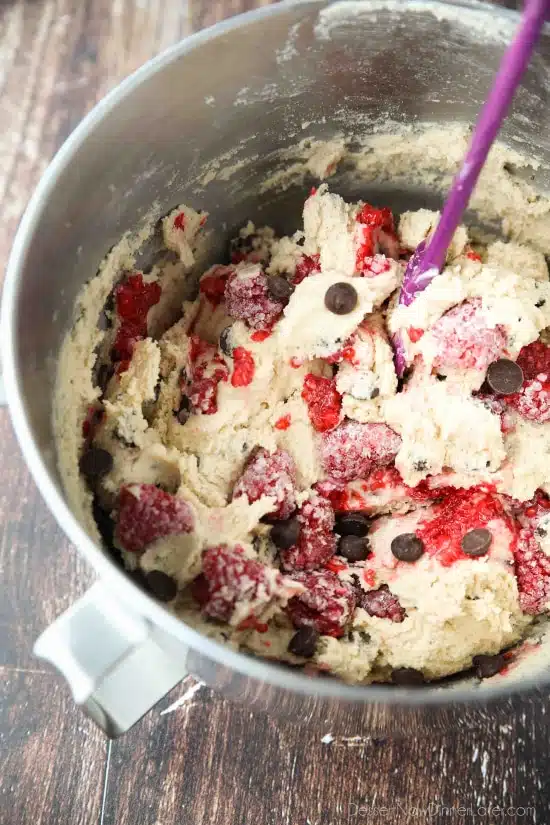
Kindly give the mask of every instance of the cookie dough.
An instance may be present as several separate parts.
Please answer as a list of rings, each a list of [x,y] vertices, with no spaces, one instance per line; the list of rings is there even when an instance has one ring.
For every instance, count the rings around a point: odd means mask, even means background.
[[[423,209],[397,217],[364,201],[350,204],[323,183],[304,200],[303,225],[289,238],[249,222],[230,243],[226,259],[202,271],[197,298],[187,300],[188,272],[199,265],[208,215],[181,204],[158,224],[164,253],[148,273],[136,269],[129,237],[111,252],[80,297],[77,320],[66,339],[60,361],[55,417],[60,467],[70,503],[89,532],[121,557],[134,578],[200,632],[257,655],[330,673],[355,684],[385,681],[418,685],[485,663],[520,641],[535,617],[550,611],[550,474],[550,347],[543,341],[550,322],[550,280],[542,251],[512,240],[479,244],[465,226],[457,231],[443,271],[407,306],[398,302],[408,256],[434,230],[439,214]],[[394,365],[394,344],[400,338],[407,372],[399,380]]]

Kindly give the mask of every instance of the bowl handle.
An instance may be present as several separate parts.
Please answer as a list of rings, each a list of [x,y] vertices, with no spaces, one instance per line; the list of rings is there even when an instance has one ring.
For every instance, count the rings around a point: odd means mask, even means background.
[[[49,626],[36,641],[33,651],[36,655],[51,662],[67,680],[75,701],[110,738],[115,738],[129,729],[167,693],[188,674],[186,664],[188,649],[181,642],[166,634],[146,619],[131,612],[119,603],[102,582],[96,582],[87,593]]]

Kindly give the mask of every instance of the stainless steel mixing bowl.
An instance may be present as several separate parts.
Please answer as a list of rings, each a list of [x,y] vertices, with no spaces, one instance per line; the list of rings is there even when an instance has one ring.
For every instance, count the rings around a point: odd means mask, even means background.
[[[52,395],[59,344],[70,323],[76,295],[123,232],[139,223],[154,200],[165,213],[183,201],[208,210],[222,246],[224,222],[229,230],[255,214],[285,230],[297,226],[303,187],[261,193],[261,183],[281,165],[276,153],[308,135],[327,139],[341,130],[362,135],[388,113],[399,123],[474,121],[518,15],[483,3],[387,0],[330,4],[317,1],[282,3],[233,19],[185,40],[139,70],[99,104],[70,137],[49,168],[31,202],[16,237],[6,279],[2,311],[3,364],[12,418],[26,461],[50,509],[75,546],[97,572],[100,582],[40,638],[35,651],[54,662],[68,679],[76,698],[111,735],[125,730],[188,672],[253,707],[286,714],[298,722],[322,721],[332,733],[410,732],[476,723],[488,701],[508,716],[520,694],[544,702],[550,677],[540,666],[527,678],[508,677],[482,689],[470,679],[416,690],[387,686],[353,687],[328,678],[311,678],[301,672],[242,655],[201,637],[140,590],[86,534],[67,506],[56,464],[51,422]],[[550,161],[550,31],[546,31],[505,129],[503,138]],[[233,178],[198,185],[204,166],[233,149],[231,164],[242,163]],[[432,203],[434,192],[388,189],[375,195],[397,208]],[[356,180],[356,191],[337,176],[331,185],[345,194],[375,194]],[[535,184],[548,187],[541,172]]]

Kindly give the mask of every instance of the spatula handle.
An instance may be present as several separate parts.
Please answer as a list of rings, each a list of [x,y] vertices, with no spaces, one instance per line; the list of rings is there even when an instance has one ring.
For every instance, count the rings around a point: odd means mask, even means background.
[[[512,102],[515,92],[528,65],[545,22],[550,16],[550,0],[526,0],[522,21],[515,37],[504,56],[488,99],[480,114],[469,149],[458,174],[455,178],[440,220],[424,255],[423,269],[442,269],[447,251],[474,189],[489,152]]]

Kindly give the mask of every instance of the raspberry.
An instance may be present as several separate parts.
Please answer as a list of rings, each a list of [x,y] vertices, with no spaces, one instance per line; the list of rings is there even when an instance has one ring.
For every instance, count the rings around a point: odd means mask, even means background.
[[[342,399],[336,388],[335,380],[326,378],[309,373],[304,380],[302,396],[308,406],[309,417],[314,428],[321,433],[332,429],[338,425],[341,415]]]
[[[336,538],[333,531],[335,521],[334,512],[328,500],[314,494],[302,506],[297,515],[300,526],[300,535],[296,545],[281,553],[283,568],[290,571],[310,569],[319,567],[328,561],[336,552]]]
[[[321,447],[321,456],[324,469],[331,480],[338,482],[346,482],[366,477],[373,466],[382,466],[392,463],[401,445],[401,437],[383,423],[361,423],[347,419],[335,429],[323,436]]]
[[[550,609],[550,558],[546,556],[539,546],[532,528],[526,527],[520,531],[515,552],[515,572],[518,584],[519,596],[521,609],[526,613],[533,615],[537,615]]]
[[[212,267],[204,273],[200,281],[199,288],[200,292],[215,306],[219,305],[224,299],[225,289],[228,278],[235,272],[234,268],[225,266],[218,265]]]
[[[478,262],[482,262],[482,257],[472,249],[468,249],[466,252],[466,257],[471,260]]]
[[[191,587],[192,594],[200,605],[203,613],[213,618],[223,621],[230,621],[237,605],[249,602],[251,610],[249,616],[253,616],[262,611],[271,603],[278,600],[284,603],[287,597],[292,591],[287,580],[278,572],[246,557],[243,548],[239,546],[229,548],[225,544],[205,549],[202,557],[203,573],[195,581]]]
[[[320,262],[320,257],[318,254],[311,256],[304,255],[297,264],[295,269],[295,273],[292,279],[292,282],[295,286],[299,284],[307,277],[321,271]]]
[[[263,448],[259,448],[250,455],[242,475],[235,485],[233,492],[233,499],[245,495],[250,503],[257,501],[263,496],[269,496],[275,500],[277,506],[268,514],[276,519],[288,519],[296,507],[295,491],[296,487],[296,471],[294,462],[291,455],[281,449],[271,454]]]
[[[194,413],[213,414],[217,412],[217,387],[220,382],[226,382],[230,374],[226,363],[218,352],[216,347],[195,336],[190,336],[190,379],[187,384],[186,391],[193,409]]]
[[[128,276],[124,282],[115,288],[115,302],[117,314],[120,321],[112,350],[112,357],[117,361],[129,361],[132,356],[134,345],[147,336],[147,316],[149,311],[160,299],[162,290],[157,282],[145,283],[141,273],[135,273]]]
[[[429,516],[418,525],[416,532],[424,543],[426,551],[433,556],[444,566],[450,566],[454,561],[470,558],[462,551],[461,540],[466,533],[474,529],[487,527],[491,522],[491,531],[508,532],[510,543],[514,540],[516,529],[513,519],[506,513],[502,503],[498,496],[484,487],[452,490],[439,504],[435,504]]]
[[[284,308],[284,304],[271,298],[268,289],[268,283],[267,278],[261,267],[252,265],[236,271],[227,281],[225,288],[225,296],[228,314],[235,318],[245,321],[250,327],[262,330],[269,329],[281,314]]]
[[[138,552],[159,538],[174,534],[188,533],[192,531],[194,524],[194,516],[189,504],[183,499],[165,492],[151,484],[133,484],[123,486],[120,490],[118,505],[117,538],[124,549],[131,552]]]
[[[313,626],[319,633],[339,638],[344,634],[344,627],[351,618],[354,612],[356,604],[356,595],[352,588],[347,584],[339,580],[338,576],[329,571],[315,571],[311,572],[296,572],[292,578],[304,585],[307,590],[290,600],[287,606],[287,612],[295,627]]]
[[[238,347],[233,350],[234,367],[231,381],[232,387],[241,387],[248,386],[253,380],[255,369],[255,363],[252,354],[243,347]]]
[[[534,379],[540,374],[550,375],[550,347],[540,341],[536,341],[522,348],[517,359],[517,363],[521,368],[523,372],[525,381]]]
[[[396,623],[400,623],[404,621],[406,614],[397,597],[390,592],[387,585],[383,584],[377,589],[370,590],[366,592],[361,591],[358,597],[358,606],[362,608],[371,616],[390,620]]]
[[[525,380],[519,393],[504,397],[508,404],[520,414],[523,418],[540,423],[544,423],[550,421],[550,382],[549,378],[550,374],[541,373],[536,378],[529,380]]]
[[[500,357],[507,343],[507,334],[501,325],[491,329],[487,326],[481,314],[481,300],[476,298],[455,307],[443,315],[431,328],[438,347],[438,353],[433,365],[455,368],[486,370],[490,364]]]

